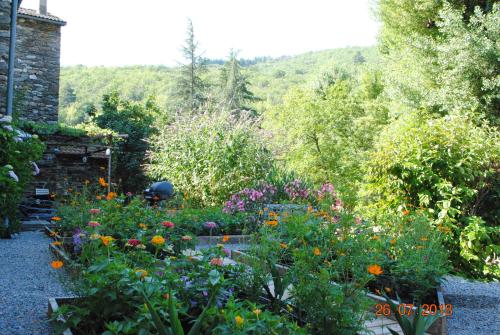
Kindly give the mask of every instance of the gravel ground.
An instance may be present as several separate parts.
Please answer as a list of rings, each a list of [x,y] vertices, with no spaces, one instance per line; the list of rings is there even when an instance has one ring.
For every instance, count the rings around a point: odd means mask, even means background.
[[[453,314],[448,320],[448,335],[500,335],[500,283],[497,282],[485,283],[473,281],[468,281],[460,277],[448,276],[444,286],[445,303],[453,305]]]
[[[62,274],[62,270],[55,270],[50,267],[52,259],[48,246],[51,241],[41,232],[23,232],[11,240],[0,239],[0,335],[47,335],[51,333],[47,318],[48,297],[65,296],[66,292],[59,279]]]

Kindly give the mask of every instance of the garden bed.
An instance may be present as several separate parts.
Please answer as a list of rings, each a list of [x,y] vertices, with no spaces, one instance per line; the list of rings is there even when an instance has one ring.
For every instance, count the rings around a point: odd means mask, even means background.
[[[432,335],[447,335],[447,322],[446,315],[444,315],[439,317],[426,332]],[[232,250],[230,257],[235,261],[248,265],[253,256],[240,250]],[[387,304],[386,300],[384,297],[371,293],[367,293],[367,297],[371,299],[374,303],[370,309],[375,313],[381,309],[381,305]],[[436,304],[428,304],[429,308],[432,308],[429,306],[436,306],[438,313],[441,305],[445,309],[446,303],[440,286],[435,293],[435,298]],[[281,276],[289,270],[287,266],[276,264],[276,268]],[[412,320],[417,310],[417,307],[412,307],[409,318]],[[388,315],[381,315],[381,316],[396,320],[395,314],[391,313]],[[395,300],[391,300],[397,307],[400,303]]]

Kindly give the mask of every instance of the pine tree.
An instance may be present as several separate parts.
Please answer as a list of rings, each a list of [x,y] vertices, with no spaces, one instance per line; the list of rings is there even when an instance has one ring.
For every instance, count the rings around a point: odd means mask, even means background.
[[[247,78],[242,72],[240,63],[237,58],[237,52],[230,50],[229,59],[224,65],[221,72],[222,100],[224,106],[230,110],[234,110],[251,109],[245,105],[245,103],[260,100],[247,88],[250,84],[247,79]]]
[[[182,48],[182,53],[186,63],[181,66],[179,77],[177,81],[177,85],[176,96],[182,109],[194,111],[200,108],[200,107],[206,100],[206,95],[207,83],[202,79],[202,75],[206,70],[206,64],[200,53],[198,51],[199,43],[196,41],[192,21],[188,19],[187,37],[185,41],[185,45]]]

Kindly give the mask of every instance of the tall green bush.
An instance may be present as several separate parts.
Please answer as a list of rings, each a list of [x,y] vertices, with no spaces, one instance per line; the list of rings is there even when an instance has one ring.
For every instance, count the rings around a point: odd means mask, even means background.
[[[471,257],[464,257],[459,244],[459,239],[464,229],[469,230],[470,217],[483,217],[489,221],[480,224],[493,227],[498,226],[498,184],[494,182],[499,178],[498,165],[500,154],[498,130],[486,126],[478,127],[469,118],[458,116],[450,116],[434,118],[417,113],[404,116],[394,122],[381,134],[370,160],[365,169],[365,184],[362,194],[365,201],[365,211],[375,216],[385,212],[410,210],[422,208],[431,213],[438,228],[448,234],[446,242],[450,247],[451,256],[455,266],[472,274],[479,275],[470,264]],[[488,259],[495,258],[494,248],[488,248],[487,244],[498,245],[499,241],[492,236],[480,239],[485,243],[481,248],[471,248],[467,253],[472,253],[484,262]]]
[[[34,137],[21,139],[17,130],[8,125],[0,124],[0,222],[0,236],[7,235],[11,232],[16,229],[18,221],[18,206],[22,198],[24,190],[31,180],[33,173],[31,162],[40,158],[43,152],[44,146],[38,138]],[[3,224],[4,218],[9,218],[11,225],[8,231]],[[9,174],[12,172],[18,177],[19,181],[17,181]]]
[[[149,153],[150,163],[147,168],[150,176],[157,180],[166,179],[171,181],[178,192],[182,192],[186,197],[199,205],[211,205],[222,204],[231,195],[263,178],[272,165],[272,158],[270,153],[261,142],[256,134],[257,128],[252,119],[241,115],[236,118],[225,113],[217,114],[207,113],[190,117],[180,116],[172,123],[163,127],[151,140],[151,149]]]

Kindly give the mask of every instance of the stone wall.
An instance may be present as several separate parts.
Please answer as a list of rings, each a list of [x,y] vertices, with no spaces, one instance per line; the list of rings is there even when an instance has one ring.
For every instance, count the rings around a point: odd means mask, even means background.
[[[37,162],[40,172],[34,179],[31,187],[26,190],[26,197],[30,197],[34,192],[36,187],[49,189],[52,194],[63,195],[67,195],[69,191],[79,191],[88,180],[90,185],[96,186],[99,177],[103,177],[107,179],[107,166],[108,162],[105,153],[106,146],[98,139],[86,136],[78,137],[59,135],[50,135],[48,136],[40,136],[41,140],[45,143],[46,149],[41,160]],[[87,156],[86,162],[82,157]]]
[[[24,14],[27,10],[20,9],[17,24],[15,75],[14,114],[22,119],[39,122],[56,123],[58,119],[58,110],[59,88],[61,26],[65,23],[47,20],[43,17],[36,17],[37,13],[33,12],[34,16]],[[0,85],[1,89],[0,114],[5,114],[6,94],[6,79],[8,54],[10,11],[10,1],[0,0]]]
[[[0,0],[0,114],[5,114],[6,94],[7,81],[8,65],[8,53],[10,37],[10,11],[11,5],[10,1]]]

